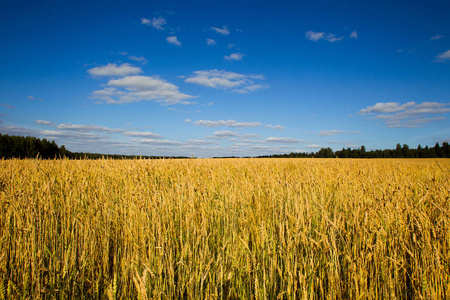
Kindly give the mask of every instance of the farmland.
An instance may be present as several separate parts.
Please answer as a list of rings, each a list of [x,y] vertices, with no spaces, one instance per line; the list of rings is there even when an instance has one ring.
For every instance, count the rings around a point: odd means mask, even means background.
[[[450,159],[406,159],[374,160],[340,159],[214,159],[152,160],[67,160],[0,160],[0,299],[22,298],[27,299],[180,299],[364,299],[368,298],[391,299],[450,299]]]

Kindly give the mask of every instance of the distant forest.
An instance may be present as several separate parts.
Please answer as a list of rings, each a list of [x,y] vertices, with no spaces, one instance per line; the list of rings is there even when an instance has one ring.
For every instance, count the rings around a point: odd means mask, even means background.
[[[145,156],[109,154],[88,153],[78,152],[72,152],[67,150],[64,145],[60,147],[53,141],[49,141],[46,139],[41,139],[29,136],[27,137],[2,134],[0,132],[0,158],[35,158],[37,157],[45,159],[63,158],[76,159],[101,159],[102,157],[114,159],[128,159],[143,158],[147,159],[170,158],[189,158],[187,157],[175,157]]]
[[[140,158],[147,159],[170,158],[188,158],[190,157],[180,156],[175,157],[171,156],[145,156],[89,153],[77,152],[72,152],[67,150],[64,145],[60,147],[54,141],[50,141],[33,137],[28,137],[9,135],[0,133],[0,158],[35,158],[37,157],[45,159],[63,158],[76,159],[98,159],[104,157],[115,159],[131,159]],[[375,150],[366,151],[364,145],[357,149],[344,148],[335,152],[330,148],[321,148],[318,152],[304,153],[279,154],[263,156],[257,156],[260,158],[359,158],[450,158],[450,147],[449,143],[445,142],[440,145],[437,142],[434,147],[422,147],[419,145],[416,149],[410,148],[405,144],[402,146],[398,143],[395,149]]]

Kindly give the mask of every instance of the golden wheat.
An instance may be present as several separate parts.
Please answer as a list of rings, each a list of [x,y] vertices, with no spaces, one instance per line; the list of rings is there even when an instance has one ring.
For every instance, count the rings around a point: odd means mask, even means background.
[[[27,299],[179,299],[372,299],[397,298],[450,299],[450,160],[363,160],[321,159],[256,159],[146,160],[122,161],[98,160],[0,160],[0,299],[22,298]]]

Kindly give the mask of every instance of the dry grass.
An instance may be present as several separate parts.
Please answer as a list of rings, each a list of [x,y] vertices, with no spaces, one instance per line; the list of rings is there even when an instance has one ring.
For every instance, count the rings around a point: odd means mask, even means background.
[[[0,160],[0,299],[149,299],[215,299],[450,299],[450,160],[242,159],[205,160],[72,161],[14,160]]]

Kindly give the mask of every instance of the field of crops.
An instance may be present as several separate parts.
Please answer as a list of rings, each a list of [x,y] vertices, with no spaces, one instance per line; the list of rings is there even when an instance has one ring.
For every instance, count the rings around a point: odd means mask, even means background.
[[[450,299],[450,160],[248,159],[125,160],[0,160],[0,299],[326,299]]]

